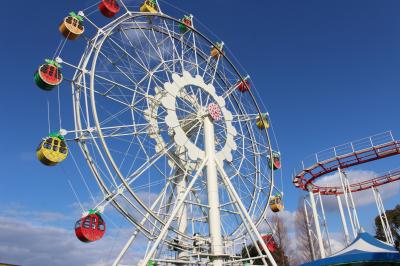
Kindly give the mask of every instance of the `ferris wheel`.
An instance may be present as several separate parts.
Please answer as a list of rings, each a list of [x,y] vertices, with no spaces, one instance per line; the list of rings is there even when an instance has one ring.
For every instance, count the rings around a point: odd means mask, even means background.
[[[161,12],[159,4],[154,0],[147,0],[137,8],[129,6],[123,1],[103,0],[86,10],[69,14],[58,27],[66,41],[83,39],[86,45],[78,64],[63,56],[62,49],[66,43],[61,44],[55,57],[40,66],[35,75],[35,83],[44,90],[50,91],[69,80],[72,85],[73,113],[73,129],[60,129],[42,140],[37,151],[39,161],[50,166],[60,163],[70,154],[69,145],[78,145],[101,191],[102,198],[76,222],[75,235],[83,242],[99,241],[106,233],[106,221],[102,214],[112,207],[136,229],[113,264],[119,265],[127,251],[136,244],[148,246],[140,265],[181,265],[204,264],[221,265],[225,264],[240,265],[259,259],[266,265],[276,265],[267,242],[274,238],[264,236],[259,231],[260,224],[270,226],[268,218],[271,211],[276,212],[283,210],[282,191],[274,184],[274,171],[281,169],[279,150],[270,137],[270,118],[268,113],[263,113],[256,100],[249,76],[242,76],[227,55],[223,42],[214,43],[196,29],[191,14],[177,20]],[[245,248],[252,243],[258,254],[254,256]],[[63,73],[67,68],[75,72],[70,78],[64,78]],[[144,236],[148,243],[136,243],[138,235]],[[151,195],[152,201],[144,200]]]

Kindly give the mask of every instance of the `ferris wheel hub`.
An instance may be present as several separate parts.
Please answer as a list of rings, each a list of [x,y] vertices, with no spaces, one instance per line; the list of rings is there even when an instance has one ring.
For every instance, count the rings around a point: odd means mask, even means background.
[[[204,160],[206,156],[205,151],[194,143],[192,141],[188,135],[187,129],[182,126],[182,119],[178,117],[179,107],[177,107],[178,103],[178,99],[182,99],[191,104],[193,108],[197,112],[196,116],[204,117],[204,112],[208,113],[215,121],[223,121],[226,129],[225,143],[223,147],[216,151],[216,159],[221,163],[225,160],[231,163],[232,159],[232,152],[238,148],[233,138],[238,134],[232,123],[233,118],[232,114],[226,107],[224,98],[218,95],[213,84],[206,84],[204,80],[200,75],[193,76],[185,70],[181,76],[176,73],[172,74],[172,82],[167,82],[164,84],[165,94],[161,99],[161,104],[167,111],[167,115],[165,121],[167,125],[174,133],[174,140],[177,145],[185,148],[190,159],[194,161],[199,160]],[[206,104],[199,102],[197,98],[187,92],[186,88],[194,87],[206,94],[209,99],[214,102],[210,104]]]
[[[214,121],[220,121],[222,118],[222,113],[220,107],[216,104],[214,103],[212,103],[208,105],[208,112],[211,117],[212,117]]]

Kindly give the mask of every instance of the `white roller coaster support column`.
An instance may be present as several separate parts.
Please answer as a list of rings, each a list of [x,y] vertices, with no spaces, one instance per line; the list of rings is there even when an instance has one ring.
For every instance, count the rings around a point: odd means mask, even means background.
[[[386,239],[386,242],[392,245],[394,245],[394,241],[393,236],[391,232],[390,226],[387,218],[386,213],[381,196],[379,191],[377,187],[372,187],[372,189],[375,201],[377,206],[378,212],[382,226],[383,231]]]
[[[357,235],[360,230],[361,228],[359,221],[357,212],[354,200],[352,194],[349,181],[346,175],[347,174],[344,174],[345,178],[345,181],[347,186],[347,190],[350,198],[352,209],[354,219],[355,227],[357,231]]]
[[[316,206],[314,195],[311,188],[311,190],[309,192],[310,199],[313,215],[316,232],[318,240],[319,247],[321,258],[325,258],[326,257],[325,250],[323,243],[323,241],[320,226],[317,209]]]
[[[208,159],[207,155],[206,157],[197,171],[195,175],[190,182],[184,195],[182,200],[176,202],[176,204],[168,220],[165,224],[163,228],[157,238],[152,247],[141,264],[141,266],[146,266],[150,260],[156,252],[160,243],[165,237],[168,231],[178,212],[181,208],[184,203],[184,201],[187,197],[202,171],[204,167],[208,160]]]
[[[342,169],[338,168],[339,175],[342,187],[347,209],[348,210],[349,218],[354,238],[356,238],[360,229],[357,212],[355,206],[351,191],[350,185],[348,179],[346,175],[342,173]]]
[[[329,250],[329,254],[332,255],[332,250],[330,238],[328,227],[327,221],[323,204],[322,197],[320,193],[320,192],[318,193],[322,215],[323,222],[323,226],[326,233],[327,239]]]
[[[219,202],[218,179],[215,153],[215,138],[214,125],[211,117],[207,115],[204,119],[204,135],[205,153],[208,158],[207,167],[207,187],[208,193],[209,215],[209,226],[211,241],[211,251],[214,257],[212,260],[213,266],[219,266],[223,265],[223,259],[219,257],[224,253],[222,237],[221,230],[221,222],[219,206]]]
[[[311,228],[310,222],[309,219],[307,207],[306,200],[304,197],[303,201],[304,205],[304,213],[306,221],[307,229],[308,242],[309,242],[311,250],[312,260],[314,261],[316,258],[315,253],[314,242],[312,241]]]
[[[350,240],[348,228],[344,212],[340,195],[337,194],[336,196],[339,208],[341,219],[343,227],[344,234],[345,236],[346,246],[350,244]]]

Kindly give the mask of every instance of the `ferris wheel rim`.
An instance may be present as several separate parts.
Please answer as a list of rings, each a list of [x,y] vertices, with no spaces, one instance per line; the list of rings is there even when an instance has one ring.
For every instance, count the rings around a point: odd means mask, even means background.
[[[123,15],[117,20],[110,24],[106,26],[109,27],[108,33],[111,33],[113,29],[126,20],[134,18],[146,16],[161,17],[165,19],[169,19],[179,23],[179,20],[163,14],[147,14],[132,12],[133,13]],[[268,193],[269,197],[267,202],[269,202],[269,198],[271,197],[272,191],[274,187],[274,174],[272,169],[270,173],[270,178],[271,182],[269,188],[270,192]],[[240,74],[233,63],[225,55],[225,59],[235,71],[237,76],[243,81],[244,81],[243,77]],[[195,32],[205,40],[209,43],[213,45],[213,43],[205,36],[200,32],[193,28],[190,29]],[[261,114],[259,107],[251,91],[249,91],[252,100],[257,109],[259,114]],[[257,222],[258,224],[262,222],[262,218],[268,210],[268,203],[265,207],[263,212]],[[102,130],[99,124],[98,118],[97,117],[96,126],[100,135]],[[93,80],[91,80],[90,85],[91,86],[90,91],[93,96],[90,97],[94,99],[93,87],[92,89],[93,84]],[[272,147],[270,139],[268,132],[266,134],[268,142],[269,147]],[[102,141],[102,146],[108,149],[106,142],[103,143],[104,137],[101,137]],[[95,66],[91,71],[91,76],[90,74],[91,79],[94,77],[93,72],[94,74]],[[95,105],[95,99],[92,108],[97,114],[97,109],[95,110],[96,103]],[[106,40],[106,36],[109,36],[104,33],[104,37],[102,40],[102,44]],[[120,172],[119,176],[122,182],[124,178]],[[115,171],[117,172],[118,168],[115,164],[113,166]],[[108,154],[109,159],[112,159],[112,154]],[[99,50],[96,51],[96,57],[98,56]],[[272,149],[270,149],[270,156],[272,156]],[[92,65],[96,66],[95,65],[92,61]],[[115,25],[111,27],[111,24]],[[128,184],[127,187],[131,187]],[[120,18],[123,17],[123,19]]]

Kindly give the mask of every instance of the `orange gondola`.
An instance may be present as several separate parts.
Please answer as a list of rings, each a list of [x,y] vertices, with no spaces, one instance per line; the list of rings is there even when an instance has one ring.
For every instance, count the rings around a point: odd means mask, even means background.
[[[84,18],[70,11],[69,16],[65,17],[63,21],[60,25],[59,27],[59,31],[63,34],[63,36],[69,40],[74,40],[84,33],[83,19]]]
[[[219,56],[224,55],[223,49],[224,43],[222,42],[218,43],[216,43],[215,46],[213,46],[210,53],[211,57],[215,58],[219,58]]]

